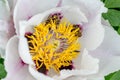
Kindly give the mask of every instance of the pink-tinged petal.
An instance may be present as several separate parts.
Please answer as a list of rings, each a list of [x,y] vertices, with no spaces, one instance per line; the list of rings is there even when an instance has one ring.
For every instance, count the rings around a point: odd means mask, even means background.
[[[27,20],[31,17],[39,13],[43,12],[52,8],[56,7],[56,6],[59,1],[57,0],[51,0],[53,1],[48,0],[47,2],[44,0],[33,0],[35,1],[31,0],[18,0],[16,6],[15,5],[14,15],[14,19],[16,31],[18,34],[18,31],[19,21],[23,20]]]
[[[98,73],[99,67],[99,60],[96,58],[95,58],[88,54],[88,52],[85,48],[82,54],[81,52],[81,55],[75,60],[73,62],[75,69],[71,70],[61,70],[60,72],[60,76],[54,76],[55,79],[67,79],[68,77],[75,76],[86,76]]]
[[[19,30],[20,36],[25,36],[26,33],[33,33],[34,29],[33,28],[34,26],[29,24],[28,21],[20,21],[19,24],[20,28],[19,26]]]
[[[48,77],[50,76],[44,75],[44,74],[37,71],[35,67],[31,66],[29,66],[29,70],[32,75],[32,77],[33,75],[35,79],[40,80],[53,80],[55,79]]]
[[[6,49],[5,65],[5,67],[6,71],[7,69],[7,77],[3,80],[36,80],[29,74],[28,67],[24,62],[23,64],[23,62],[19,56],[18,49],[18,41],[19,41],[17,36],[15,36],[11,38],[8,43]]]
[[[0,20],[0,31],[3,31],[7,34],[5,35],[9,37],[8,38],[12,37],[15,33],[14,24],[11,18],[7,21],[3,20]]]
[[[62,3],[62,0],[59,0],[59,1],[56,7],[61,7]]]
[[[8,26],[7,28],[8,38],[10,38],[14,35],[16,34],[15,31],[14,25],[13,18],[11,15],[8,21],[7,20]]]
[[[10,11],[9,6],[7,0],[0,0],[0,20],[8,20],[10,15]]]
[[[102,34],[104,34],[104,30],[101,24],[101,13],[106,12],[107,10],[104,6],[104,4],[99,0],[95,0],[91,1],[87,0],[88,1],[84,0],[74,0],[68,1],[70,0],[64,0],[62,5],[65,5],[78,6],[83,13],[84,13],[88,20],[88,23],[84,23],[86,24],[82,25],[83,29],[83,37],[81,41],[81,43],[84,43],[81,45],[89,50],[93,50],[97,48],[101,43],[103,39],[104,35]]]
[[[81,12],[78,7],[64,6],[65,7],[54,8],[39,14],[34,16],[29,20],[29,24],[34,25],[36,25],[45,20],[46,18],[47,17],[51,14],[58,12],[60,12],[63,16],[64,17],[69,21],[74,24],[79,24],[83,22],[87,22],[87,18],[85,17],[84,13]],[[74,15],[72,18],[71,16],[74,14]]]
[[[24,36],[20,36],[19,39],[19,46],[18,44],[19,48],[18,46],[19,50],[18,49],[20,56],[24,63],[25,62],[27,64],[29,64],[34,65],[34,61],[33,63],[32,58],[29,52],[28,44],[27,40]]]
[[[33,28],[37,25],[44,21],[45,19],[46,21],[46,18],[50,15],[54,13],[59,12],[70,22],[74,24],[81,24],[87,22],[87,19],[84,14],[80,11],[78,7],[77,7],[63,6],[65,7],[55,8],[51,9],[42,13],[35,15],[32,17],[30,17],[32,18],[27,21],[20,21],[19,24],[19,33],[22,37],[23,36],[27,33],[33,33],[34,32]],[[72,14],[75,14],[75,17],[74,15],[71,19]]]

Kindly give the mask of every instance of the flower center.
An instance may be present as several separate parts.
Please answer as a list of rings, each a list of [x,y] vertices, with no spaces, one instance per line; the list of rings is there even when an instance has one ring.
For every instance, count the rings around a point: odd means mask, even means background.
[[[52,68],[56,71],[58,72],[62,69],[70,67],[73,64],[72,61],[75,57],[76,58],[79,53],[80,47],[80,43],[79,45],[78,39],[81,35],[81,31],[78,25],[74,25],[67,21],[66,21],[64,17],[63,19],[60,13],[56,13],[54,14],[49,16],[47,20],[34,27],[34,33],[24,35],[26,36],[28,40],[29,48],[32,58],[36,65],[36,69],[41,72],[45,73],[45,71],[48,71]],[[43,69],[44,71],[42,71]],[[47,70],[44,70],[45,69]]]

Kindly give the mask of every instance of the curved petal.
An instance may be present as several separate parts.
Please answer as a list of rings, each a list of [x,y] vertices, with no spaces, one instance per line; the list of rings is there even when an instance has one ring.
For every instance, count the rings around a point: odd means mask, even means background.
[[[19,26],[19,35],[21,36],[25,36],[26,33],[31,33],[29,32],[33,33],[33,28],[34,26],[29,24],[27,21],[20,21],[19,24],[20,28]]]
[[[84,27],[85,27],[83,31],[83,36],[81,38],[81,43],[83,47],[88,49],[89,50],[93,50],[97,48],[102,42],[104,38],[104,28],[102,24],[101,23],[101,15],[96,16],[94,19],[90,19],[92,20],[88,22],[90,23],[85,24]]]
[[[30,18],[32,19],[29,20],[29,24],[36,25],[43,21],[46,17],[49,17],[47,16],[53,13],[59,12],[62,13],[63,16],[69,21],[74,24],[79,24],[85,22],[83,23],[87,22],[87,19],[83,12],[81,12],[79,8],[74,6],[75,7],[71,6],[62,6],[64,7],[53,8],[51,9],[36,15]],[[74,15],[72,18],[71,16],[74,14]]]
[[[59,1],[58,0],[54,0],[50,1],[48,0],[47,2],[44,0],[33,0],[35,1],[29,0],[18,0],[16,6],[15,7],[14,14],[14,18],[15,26],[17,31],[15,32],[19,33],[18,32],[19,21],[23,20],[27,20],[34,15],[38,14],[39,13],[43,12],[52,8],[56,7],[56,6]]]
[[[88,79],[78,76],[73,76],[71,77],[70,77],[64,80],[86,80]]]
[[[89,50],[93,50],[97,48],[102,42],[104,37],[104,29],[102,24],[101,23],[101,14],[102,12],[106,12],[108,10],[103,6],[105,5],[101,2],[99,1],[101,0],[95,0],[91,2],[92,1],[87,1],[87,2],[86,4],[84,0],[82,0],[83,4],[88,8],[88,23],[84,25],[85,28],[84,29],[82,42],[84,47],[85,47]],[[93,6],[91,5],[96,4]],[[88,7],[91,6],[93,7]]]
[[[62,2],[62,6],[66,5],[73,6],[78,6],[83,13],[85,13],[85,14],[89,20],[93,18],[97,15],[107,11],[107,8],[105,8],[103,3],[99,0],[91,0],[93,1],[87,0],[63,0]]]
[[[7,0],[0,0],[0,20],[8,20],[10,15],[10,11]]]
[[[104,35],[103,34],[104,34],[103,28],[101,27],[101,24],[97,23],[97,25],[95,24],[95,25],[93,24],[95,20],[97,22],[97,20],[98,20],[98,22],[100,21],[101,18],[101,13],[106,11],[106,8],[105,9],[103,3],[97,0],[95,0],[91,2],[91,1],[87,1],[87,2],[83,0],[73,0],[73,1],[67,1],[67,0],[66,1],[64,0],[64,1],[62,5],[70,5],[70,4],[74,4],[72,6],[74,5],[75,6],[75,4],[77,4],[77,6],[80,6],[81,7],[80,5],[82,4],[84,6],[84,9],[87,9],[87,12],[84,13],[87,13],[87,15],[86,15],[88,17],[89,20],[88,24],[84,25],[84,27],[91,28],[91,26],[93,26],[92,28],[94,29],[94,28],[96,28],[95,30],[92,31],[96,31],[96,29],[98,29],[97,33],[98,32],[98,34],[95,34],[93,32],[91,32],[91,30],[87,29],[84,31],[85,36],[84,36],[85,38],[84,37],[82,41],[83,41],[83,43],[86,43],[82,45],[88,48],[87,49],[92,50],[94,49],[97,47],[101,44]],[[28,17],[30,17],[38,13],[52,8],[55,7],[55,5],[49,5],[49,6],[46,6],[49,2],[48,2],[44,4],[44,1],[41,0],[41,1],[40,0],[39,1],[36,0],[36,1],[35,1],[31,5],[28,3],[28,1],[23,1],[21,0],[21,1],[18,1],[17,6],[16,5],[15,12],[14,12],[15,15],[14,15],[15,16],[14,19],[16,26],[18,26],[18,23],[21,20],[27,19]],[[40,9],[38,9],[38,7],[37,4],[39,3],[39,1],[41,2],[43,2],[44,5],[40,5],[40,7],[39,7]],[[26,6],[27,5],[27,7],[26,8],[20,8],[21,5]],[[23,14],[23,16],[21,16],[20,12],[23,12],[26,11],[25,14],[22,13]],[[34,6],[34,3],[36,3],[35,5],[35,9],[29,9]],[[94,7],[89,7],[88,5],[93,6],[94,4],[96,4]],[[92,40],[94,42],[94,44],[91,43]],[[18,28],[16,27],[17,30],[17,33],[18,33]],[[100,19],[96,19],[96,16],[97,16],[97,18],[100,18]],[[99,28],[96,28],[96,26],[98,26]],[[56,4],[58,1],[55,1]],[[97,37],[97,40],[94,39]],[[89,37],[91,40],[88,40]],[[28,8],[27,10],[24,9]],[[91,26],[88,26],[88,25],[91,25]],[[93,35],[92,38],[91,35]],[[20,16],[18,16],[20,14]],[[32,14],[31,16],[30,14]],[[90,45],[92,45],[92,47]],[[35,10],[35,11],[32,10]],[[87,41],[86,38],[87,38]],[[30,6],[28,7],[28,6]],[[47,8],[49,8],[47,9]],[[39,10],[37,11],[37,10]],[[93,12],[95,12],[93,13]],[[37,2],[37,3],[36,2]],[[44,7],[44,8],[43,8]],[[83,8],[83,7],[82,7]],[[80,8],[81,9],[81,8]],[[43,10],[44,9],[44,10]],[[24,10],[24,11],[23,10]],[[32,12],[31,12],[32,11]],[[83,11],[84,12],[84,11]],[[35,12],[35,13],[34,12]],[[34,13],[34,14],[33,14]],[[99,16],[99,17],[98,16]],[[18,18],[18,19],[17,19]],[[95,18],[95,19],[94,19]],[[91,22],[92,21],[92,22]],[[99,26],[100,26],[100,27]],[[94,35],[93,34],[94,34]]]
[[[90,74],[94,74],[98,72],[99,68],[99,60],[96,58],[92,57],[86,49],[84,49],[81,59],[81,63],[79,67],[80,69],[84,71],[85,70],[84,74],[85,72],[85,75],[87,70],[88,71],[90,71],[90,73],[87,73],[88,74],[92,73]],[[79,62],[78,60],[77,62]],[[77,63],[76,65],[78,65]]]
[[[8,43],[6,49],[6,53],[5,64],[5,68],[7,71],[7,77],[3,80],[36,80],[29,74],[28,67],[28,66],[22,62],[21,58],[19,57],[18,50],[18,38],[19,37],[15,36],[11,38]]]
[[[99,77],[104,77],[104,75],[106,75],[115,71],[120,70],[120,63],[119,65],[120,59],[120,45],[118,44],[120,41],[120,37],[117,33],[112,27],[108,26],[104,26],[105,28],[105,37],[103,42],[100,47],[99,47],[94,51],[89,52],[92,53],[90,54],[100,59],[100,70],[99,74],[94,75],[93,77],[96,77],[94,76]]]
[[[87,78],[87,80],[105,80],[104,76],[96,77],[95,76],[91,78]]]
[[[95,0],[91,1],[87,0],[88,1],[84,0],[73,0],[71,1],[67,0],[63,0],[63,4],[61,5],[65,5],[78,6],[83,13],[84,13],[88,20],[88,23],[86,23],[83,25],[82,25],[84,30],[83,31],[83,36],[81,42],[83,43],[82,45],[83,47],[88,49],[89,50],[93,50],[97,48],[101,43],[103,39],[104,35],[104,30],[101,24],[101,13],[106,12],[107,10],[104,6],[104,4],[99,0]],[[93,43],[94,41],[94,45]]]
[[[118,35],[118,33],[110,26],[104,26],[105,28],[105,37],[103,42],[99,48],[99,49],[106,50],[110,52],[109,55],[119,55],[120,57],[120,45],[118,44],[120,41],[120,35]]]
[[[28,22],[28,23],[24,21],[25,22],[21,21],[23,22],[20,22],[20,28],[19,26],[20,31],[20,35],[22,31],[23,32],[24,30],[24,34],[26,32],[33,32],[32,28],[37,25],[44,20],[45,20],[46,17],[52,13],[61,12],[65,18],[68,18],[66,19],[72,23],[77,24],[79,24],[83,22],[87,22],[87,20],[83,13],[78,9],[80,8],[74,7],[66,6],[64,7],[58,8],[54,8],[50,10],[44,12],[40,14],[38,14],[32,17]],[[73,14],[77,14],[75,16],[71,18],[72,13]]]
[[[74,70],[64,70],[60,71],[60,76],[54,76],[55,79],[61,79],[59,80],[64,79],[65,79],[69,77],[74,76],[74,77],[77,76],[85,76],[95,74],[98,72],[99,68],[99,63],[98,65],[99,61],[97,58],[94,58],[90,55],[89,55],[87,50],[85,48],[83,52],[81,55],[80,57],[79,55],[79,59],[78,57],[74,62],[73,60],[75,68]]]
[[[80,11],[79,7],[75,6],[70,6],[63,8],[61,12],[63,13],[63,16],[66,16],[64,17],[72,23],[75,24],[80,24],[88,22],[87,18],[86,17],[82,11],[81,13],[81,9]],[[73,15],[74,13],[74,17]],[[71,18],[71,16],[72,16],[72,17]]]
[[[95,56],[96,58],[97,56],[100,61],[99,65],[100,65],[99,69],[99,73],[98,73],[94,75],[89,76],[88,79],[89,80],[89,79],[92,80],[100,80],[98,79],[103,80],[105,79],[103,79],[104,77],[104,76],[114,72],[120,70],[120,66],[119,62],[120,60],[120,56],[117,56],[109,55],[110,53],[106,51],[96,50],[98,51],[95,51],[93,55]],[[95,54],[96,54],[98,55],[94,55]],[[98,54],[96,53],[100,53]]]
[[[18,46],[19,50],[18,50],[21,58],[25,63],[29,64],[34,65],[34,61],[33,63],[32,58],[29,52],[28,44],[27,40],[24,36],[20,36],[19,39],[19,46],[18,44],[19,48]]]
[[[44,80],[54,80],[54,79],[47,76],[42,73],[40,73],[34,68],[36,67],[30,66],[29,65],[29,70],[33,77],[34,76],[37,80],[41,80],[39,79]]]
[[[46,20],[47,17],[51,14],[58,12],[62,13],[63,16],[70,22],[74,24],[81,24],[87,22],[87,19],[84,14],[80,11],[78,7],[65,6],[63,7],[50,9],[50,10],[43,12],[32,17],[30,17],[32,18],[27,21],[20,21],[19,24],[19,31],[20,35],[25,36],[23,35],[27,32],[31,32],[32,34],[33,30],[33,27],[39,24],[43,21]],[[74,15],[72,18],[71,16],[74,14]]]
[[[55,78],[55,80],[89,80],[87,78],[80,76],[73,76],[69,77],[65,79],[58,79],[58,77]]]
[[[120,60],[120,56],[105,56],[104,58],[100,58],[101,61],[100,66],[100,70],[99,75],[104,76],[104,75],[108,75],[110,73],[120,70],[120,66],[119,62]],[[105,58],[107,59],[104,59]]]

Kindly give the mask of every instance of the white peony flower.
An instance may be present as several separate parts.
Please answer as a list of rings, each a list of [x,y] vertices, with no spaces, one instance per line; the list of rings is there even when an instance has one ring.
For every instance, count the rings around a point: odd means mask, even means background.
[[[104,43],[109,44],[109,42],[105,42],[110,34],[105,34],[105,37],[104,42],[103,40],[104,36],[104,27],[101,22],[101,13],[106,12],[106,8],[105,8],[103,3],[99,0],[91,0],[93,1],[85,0],[51,0],[53,1],[47,0],[48,1],[42,0],[19,0],[11,3],[11,1],[9,0],[10,7],[13,13],[14,13],[13,18],[16,31],[16,35],[11,38],[8,43],[6,49],[5,63],[5,67],[8,73],[6,78],[3,80],[74,80],[72,79],[79,80],[104,80],[103,77],[109,72],[119,69],[119,65],[115,64],[118,64],[113,62],[116,61],[116,57],[111,56],[109,57],[113,57],[109,60],[108,61],[109,58],[105,60],[100,58],[105,58],[103,57],[104,54],[106,54],[107,49],[103,49],[105,48]],[[110,31],[110,33],[115,35],[119,38],[117,39],[120,40],[120,38],[116,35],[118,34],[114,34],[114,31]],[[99,54],[101,51],[106,52],[100,57]],[[108,64],[111,59],[113,64],[109,64],[110,67],[106,66]],[[117,65],[115,67],[115,68],[110,65]],[[112,43],[113,44],[115,39],[114,38]],[[98,57],[101,61],[99,63]],[[105,30],[109,29],[107,28],[105,27]],[[103,43],[100,47],[100,44],[103,42]],[[104,61],[105,63],[106,65],[104,65]],[[100,68],[99,66],[100,63]]]

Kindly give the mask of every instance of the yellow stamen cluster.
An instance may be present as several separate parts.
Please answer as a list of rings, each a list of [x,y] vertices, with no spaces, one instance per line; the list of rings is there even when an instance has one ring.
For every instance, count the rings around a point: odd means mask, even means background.
[[[28,43],[32,45],[29,45],[30,52],[32,56],[32,60],[35,62],[37,70],[38,69],[40,69],[44,64],[47,70],[50,70],[52,67],[55,71],[59,72],[59,68],[62,66],[67,66],[71,65],[71,61],[75,58],[76,58],[79,53],[78,51],[80,50],[80,44],[78,42],[78,38],[80,37],[76,36],[76,35],[80,29],[78,28],[75,29],[73,24],[70,23],[64,20],[62,20],[57,26],[56,22],[51,19],[50,20],[46,25],[46,22],[41,23],[35,27],[34,28],[34,33],[30,36],[28,35],[27,37],[29,38]]]

